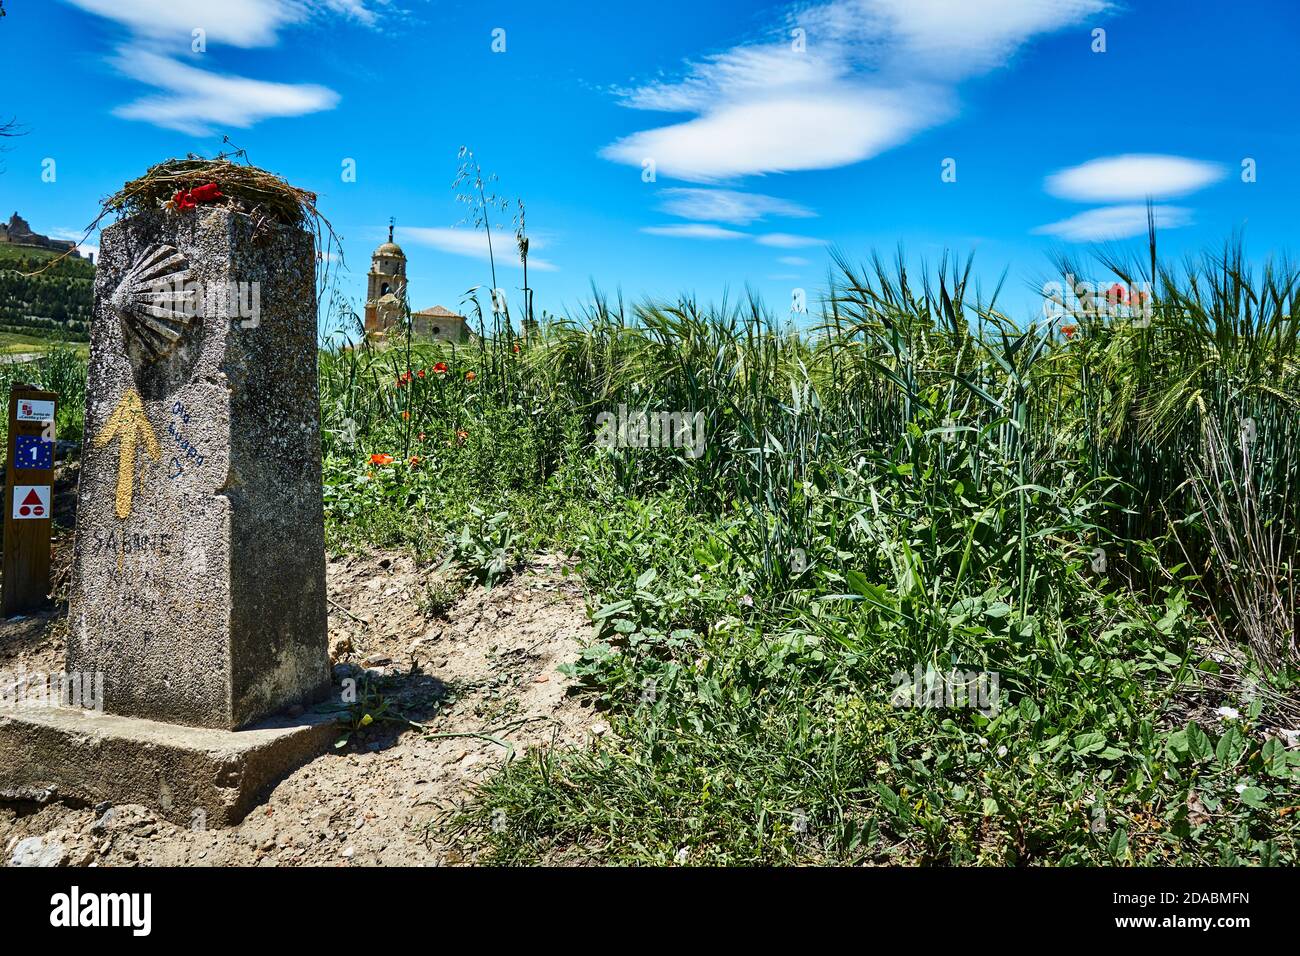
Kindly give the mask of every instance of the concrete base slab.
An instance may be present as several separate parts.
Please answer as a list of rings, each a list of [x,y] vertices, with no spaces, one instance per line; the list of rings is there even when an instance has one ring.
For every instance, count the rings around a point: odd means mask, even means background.
[[[232,731],[192,727],[68,708],[37,708],[0,711],[0,798],[25,799],[36,793],[89,803],[140,804],[151,807],[179,826],[219,827],[236,824],[263,798],[270,787],[296,768],[329,749],[341,732],[334,712],[310,712],[295,718],[273,718],[246,730]]]

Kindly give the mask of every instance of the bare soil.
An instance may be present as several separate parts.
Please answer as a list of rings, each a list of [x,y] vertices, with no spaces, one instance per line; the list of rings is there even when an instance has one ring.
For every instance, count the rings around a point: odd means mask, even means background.
[[[198,866],[449,865],[474,863],[475,848],[452,843],[447,822],[453,811],[472,796],[477,781],[530,747],[584,746],[606,727],[555,668],[574,658],[589,624],[578,578],[565,576],[565,558],[544,556],[492,589],[462,585],[445,573],[419,567],[404,553],[331,558],[327,566],[331,657],[337,679],[359,677],[363,709],[374,721],[356,730],[339,727],[346,743],[287,776],[238,827],[199,831],[173,825],[142,805],[78,807],[55,801],[43,804],[0,802],[0,860],[7,864],[19,841],[36,836],[65,864],[81,866],[190,865]],[[0,622],[0,673],[57,671],[63,667],[65,618],[60,610]],[[54,547],[56,568],[66,568],[71,535]]]

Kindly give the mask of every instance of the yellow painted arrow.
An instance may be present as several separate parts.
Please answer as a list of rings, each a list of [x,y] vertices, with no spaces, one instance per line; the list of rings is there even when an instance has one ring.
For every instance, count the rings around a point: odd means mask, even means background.
[[[142,438],[149,455],[156,461],[160,456],[160,447],[154,431],[145,414],[140,396],[134,388],[127,388],[112,413],[105,428],[95,439],[95,447],[102,447],[110,443],[115,437],[120,439],[119,469],[116,490],[116,514],[121,520],[130,516],[132,505],[137,441]]]

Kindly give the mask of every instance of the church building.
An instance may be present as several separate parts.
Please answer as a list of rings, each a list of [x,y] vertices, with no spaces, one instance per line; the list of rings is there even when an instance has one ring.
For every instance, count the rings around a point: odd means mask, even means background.
[[[368,278],[367,295],[364,314],[364,326],[367,337],[376,341],[388,340],[390,333],[397,337],[402,335],[403,299],[406,293],[406,255],[393,238],[393,227],[390,223],[388,240],[374,250]],[[418,338],[457,343],[469,341],[467,318],[439,305],[411,312],[412,335]]]

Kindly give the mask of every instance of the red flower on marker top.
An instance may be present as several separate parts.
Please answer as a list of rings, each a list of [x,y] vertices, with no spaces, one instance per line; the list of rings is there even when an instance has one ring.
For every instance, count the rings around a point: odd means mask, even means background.
[[[173,197],[172,202],[176,209],[183,210],[195,208],[198,203],[212,202],[224,198],[218,185],[214,183],[209,183],[190,190],[180,190]]]
[[[215,183],[209,183],[204,185],[197,187],[191,191],[191,197],[195,203],[212,202],[224,198],[219,186]]]

